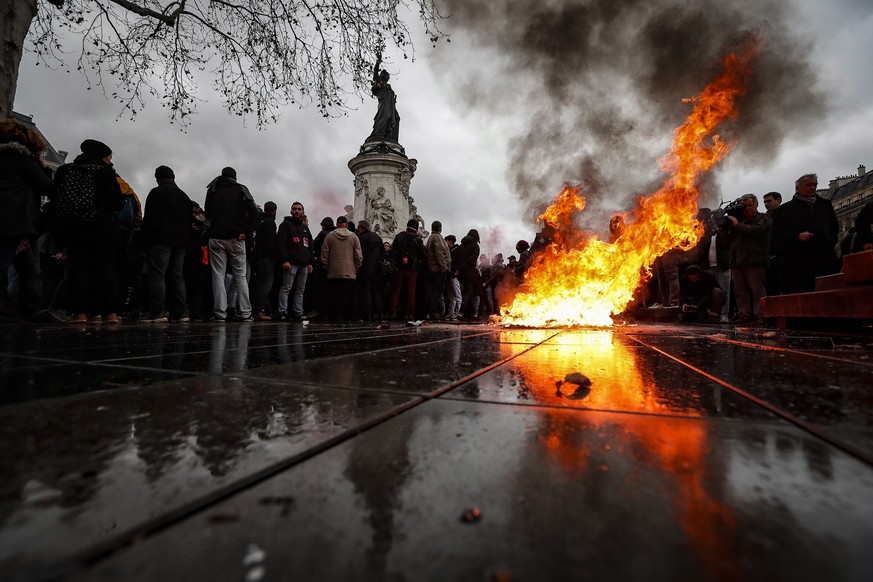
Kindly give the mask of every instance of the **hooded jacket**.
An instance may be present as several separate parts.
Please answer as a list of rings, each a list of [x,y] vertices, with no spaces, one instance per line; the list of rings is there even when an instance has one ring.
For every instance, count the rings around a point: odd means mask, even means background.
[[[277,258],[280,263],[288,262],[293,265],[307,266],[313,263],[312,236],[307,226],[303,225],[302,220],[287,215],[279,226],[277,236]]]
[[[0,143],[0,237],[25,235],[36,236],[39,232],[39,212],[41,196],[49,196],[55,191],[55,185],[45,172],[34,155],[23,145],[16,142]]]
[[[363,263],[363,258],[360,241],[356,235],[343,227],[338,227],[325,237],[321,252],[321,261],[327,271],[327,279],[334,279],[340,278],[347,279],[356,279],[357,271]]]
[[[206,216],[210,223],[209,237],[216,239],[234,239],[253,230],[258,212],[254,200],[247,187],[238,183],[236,179],[219,175],[208,185],[204,208]]]

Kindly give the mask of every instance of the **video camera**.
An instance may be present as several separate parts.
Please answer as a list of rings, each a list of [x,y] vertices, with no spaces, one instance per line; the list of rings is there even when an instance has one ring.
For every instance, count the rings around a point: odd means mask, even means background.
[[[712,219],[717,226],[722,227],[728,222],[727,217],[732,216],[739,221],[743,221],[743,204],[740,197],[727,203],[722,201],[717,209],[714,210],[711,215]]]

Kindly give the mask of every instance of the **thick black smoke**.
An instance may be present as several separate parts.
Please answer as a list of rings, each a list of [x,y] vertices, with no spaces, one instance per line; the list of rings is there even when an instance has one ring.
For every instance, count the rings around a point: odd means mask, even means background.
[[[741,142],[731,155],[732,163],[761,164],[775,158],[783,142],[819,119],[825,100],[817,88],[817,74],[805,60],[812,40],[797,37],[790,28],[791,13],[784,0],[688,0],[446,0],[451,14],[450,27],[455,43],[470,43],[483,57],[466,63],[444,61],[441,65],[458,80],[460,99],[476,113],[523,116],[526,126],[509,146],[511,183],[533,213],[542,208],[565,182],[585,182],[591,208],[628,208],[628,200],[661,184],[655,158],[667,152],[674,128],[682,123],[692,107],[681,100],[696,95],[721,71],[721,57],[756,35],[763,39],[750,90],[739,103],[739,119],[723,127],[722,137]],[[709,191],[704,199],[719,200],[722,192]],[[491,69],[496,64],[500,73],[488,72],[475,66]],[[724,192],[729,197],[740,193]]]

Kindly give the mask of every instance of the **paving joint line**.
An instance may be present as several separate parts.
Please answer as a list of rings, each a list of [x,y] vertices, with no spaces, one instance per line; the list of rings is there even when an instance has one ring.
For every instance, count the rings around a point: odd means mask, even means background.
[[[873,457],[863,450],[832,436],[815,425],[806,421],[760,398],[685,361],[661,349],[634,338],[640,344],[669,358],[760,406],[800,428],[815,437],[828,443],[868,465],[873,468]]]

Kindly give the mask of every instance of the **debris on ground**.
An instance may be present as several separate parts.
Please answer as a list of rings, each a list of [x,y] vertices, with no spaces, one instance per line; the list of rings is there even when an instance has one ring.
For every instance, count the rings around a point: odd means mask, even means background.
[[[582,373],[574,372],[566,375],[563,381],[556,381],[556,397],[566,397],[572,399],[580,399],[586,397],[590,392],[592,383],[590,379]],[[566,387],[567,392],[561,389]]]
[[[460,519],[464,523],[473,523],[478,522],[481,518],[481,514],[480,510],[476,507],[472,507],[465,510],[462,514]]]

